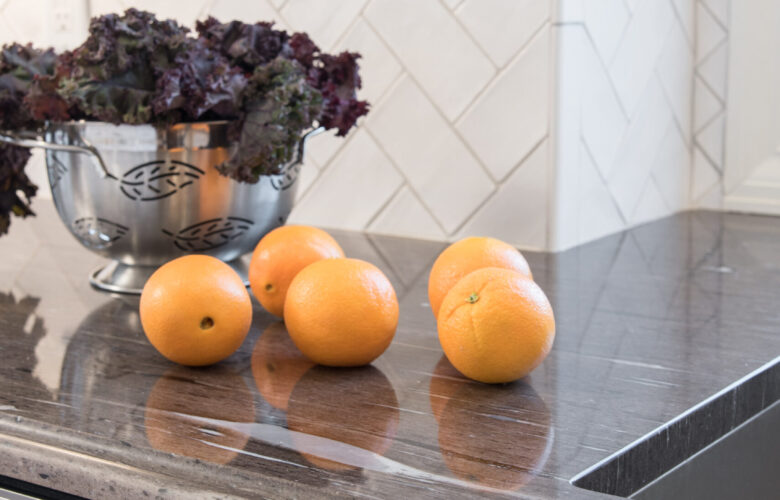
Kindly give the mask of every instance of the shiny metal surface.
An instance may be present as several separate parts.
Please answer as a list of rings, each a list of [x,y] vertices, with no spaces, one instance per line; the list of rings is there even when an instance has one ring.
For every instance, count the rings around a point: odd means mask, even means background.
[[[263,176],[257,184],[240,183],[219,174],[215,167],[229,157],[232,147],[228,137],[229,123],[224,121],[173,125],[168,128],[156,128],[150,125],[133,126],[84,121],[48,125],[43,138],[49,179],[55,204],[60,217],[71,233],[83,246],[100,255],[115,261],[111,268],[94,274],[91,281],[96,287],[115,292],[138,293],[146,279],[156,267],[174,258],[191,253],[209,254],[229,263],[252,250],[261,237],[272,229],[284,224],[291,210],[306,136],[302,138],[299,153],[293,161],[284,166],[280,175]],[[94,165],[96,157],[104,165],[107,175]],[[41,141],[17,144],[28,146],[41,146]],[[95,150],[99,155],[84,154]],[[115,272],[120,265],[122,273]]]

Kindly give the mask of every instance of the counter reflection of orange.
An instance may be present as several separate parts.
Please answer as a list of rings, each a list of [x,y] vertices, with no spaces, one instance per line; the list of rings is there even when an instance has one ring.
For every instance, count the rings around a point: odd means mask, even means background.
[[[435,367],[432,374],[429,387],[429,398],[432,412],[437,421],[439,421],[444,408],[449,400],[458,390],[464,384],[474,383],[460,374],[448,360],[443,354]]]
[[[253,422],[255,417],[254,404],[252,394],[242,378],[225,367],[217,367],[196,370],[183,367],[176,367],[169,370],[155,383],[147,399],[144,422],[147,438],[151,446],[156,449],[220,464],[228,464],[246,445],[250,436],[229,427],[229,422]],[[218,422],[206,422],[201,419],[212,419]]]
[[[526,483],[539,471],[546,461],[552,439],[552,432],[550,428],[550,414],[545,404],[531,387],[521,382],[506,386],[489,386],[478,384],[463,384],[447,402],[440,417],[438,438],[441,453],[447,467],[459,478],[493,488],[507,490],[516,490]]]
[[[253,350],[251,361],[252,373],[257,387],[260,393],[267,402],[276,408],[284,411],[288,410],[288,401],[295,385],[298,381],[314,364],[300,352],[290,338],[283,322],[279,321],[268,326],[257,341]]]
[[[321,441],[311,436],[338,441],[382,455],[390,448],[396,434],[400,416],[396,394],[389,380],[374,366],[349,369],[338,369],[316,366],[308,371],[296,385],[290,398],[287,416],[288,428],[296,433],[293,437],[297,450],[313,465],[333,471],[357,470],[355,464],[347,464],[312,454],[309,450],[316,449]]]

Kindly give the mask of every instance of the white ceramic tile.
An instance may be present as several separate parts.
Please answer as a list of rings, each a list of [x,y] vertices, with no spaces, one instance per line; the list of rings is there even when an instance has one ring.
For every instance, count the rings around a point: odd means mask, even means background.
[[[640,2],[640,0],[625,0],[625,2],[624,2],[629,10],[632,14],[637,10],[637,6]]]
[[[2,11],[0,11],[0,45],[3,45],[17,41],[19,38],[8,23],[3,16]]]
[[[673,210],[682,210],[688,207],[689,201],[690,167],[691,156],[687,146],[677,127],[671,124],[668,128],[652,167],[652,176],[667,206]]]
[[[493,190],[493,184],[475,159],[411,79],[405,78],[393,89],[388,97],[378,109],[374,110],[367,121],[367,125],[393,159],[417,192],[424,193],[423,200],[446,231],[451,232],[461,224]]]
[[[727,66],[728,48],[728,43],[723,43],[708,57],[698,65],[697,72],[710,86],[716,94],[721,100],[725,101],[726,95]]]
[[[6,28],[11,37],[3,33],[0,37],[7,38],[9,42],[30,43],[40,47],[46,47],[52,44],[52,38],[49,34],[51,17],[44,14],[49,12],[51,6],[47,0],[10,0],[3,5],[2,14],[7,23]],[[82,38],[86,36],[86,30],[82,34]],[[79,7],[84,6],[79,1]]]
[[[663,87],[669,104],[680,128],[685,132],[686,141],[690,141],[692,92],[693,70],[693,52],[689,47],[680,23],[673,23],[672,27],[668,34],[663,48],[657,62],[656,71]]]
[[[402,179],[391,163],[365,131],[358,131],[310,190],[294,208],[289,220],[298,223],[304,223],[314,225],[358,230],[363,229],[372,217],[393,194],[402,183]]]
[[[551,195],[550,206],[555,208],[550,210],[549,246],[556,251],[572,247],[578,243],[578,226],[579,200],[581,189],[578,178],[580,172],[581,114],[584,76],[589,68],[582,53],[593,50],[583,24],[568,24],[555,27],[557,35],[557,51],[559,55],[556,59],[557,96],[551,120],[554,124],[555,130],[551,146],[554,151],[554,165],[549,166],[555,172]]]
[[[723,187],[720,182],[716,182],[711,188],[696,199],[693,205],[697,208],[700,208],[714,210],[724,210],[724,200]]]
[[[582,137],[594,158],[596,165],[605,177],[609,176],[619,147],[628,123],[608,76],[591,44],[586,42],[582,49],[581,56],[583,68],[583,73],[576,84],[583,87],[581,119],[582,125]],[[560,119],[571,119],[566,116]]]
[[[670,214],[671,212],[664,201],[653,180],[647,182],[644,190],[641,195],[635,211],[631,220],[632,225],[642,224]]]
[[[408,187],[404,186],[368,227],[369,231],[376,233],[395,235],[426,239],[444,239],[445,235],[441,228]]]
[[[698,205],[701,198],[715,186],[719,184],[720,178],[720,174],[716,169],[698,148],[694,148],[693,156],[692,171],[691,196],[694,204]]]
[[[215,17],[223,22],[238,20],[249,23],[255,23],[260,21],[269,22],[274,21],[276,29],[289,29],[283,19],[271,5],[265,0],[253,0],[251,3],[244,0],[216,0],[208,10],[208,14]]]
[[[725,26],[729,26],[729,20],[730,0],[702,0],[719,21]]]
[[[339,44],[339,50],[346,50],[360,53],[362,57],[359,61],[362,86],[358,93],[359,98],[374,102],[379,99],[403,69],[393,55],[376,34],[363,20],[359,19],[342,40]]]
[[[639,99],[639,106],[622,142],[608,181],[608,186],[626,219],[631,217],[639,197],[649,176],[653,161],[666,131],[673,119],[658,81],[655,77],[650,79]]]
[[[97,16],[112,13],[121,13],[127,8],[121,0],[89,0],[89,8],[92,16]]]
[[[320,173],[320,169],[315,165],[313,161],[306,161],[301,167],[298,178],[296,182],[297,186],[295,197],[296,203],[302,198],[318,177]]]
[[[652,75],[656,60],[663,46],[665,37],[674,21],[672,7],[668,2],[647,1],[638,4],[609,68],[610,73],[620,100],[631,119],[641,97],[641,93]]]
[[[346,137],[340,137],[336,136],[336,131],[330,131],[322,133],[309,139],[306,145],[306,155],[312,158],[318,166],[323,167],[327,165],[338,151],[350,138],[355,132],[354,128]]]
[[[460,20],[486,52],[497,66],[502,67],[527,43],[538,29],[550,18],[550,2],[535,0],[465,0],[457,10],[457,15]]]
[[[723,156],[725,136],[725,112],[710,122],[707,126],[696,134],[695,140],[697,144],[717,168],[722,169],[723,161]]]
[[[273,6],[277,8],[281,8],[287,0],[269,0]]]
[[[554,4],[552,13],[553,17],[552,21],[555,23],[582,23],[585,15],[585,11],[584,0],[556,0]]]
[[[476,213],[457,234],[457,238],[469,236],[488,236],[500,239],[516,246],[538,249],[547,248],[547,216],[546,209],[548,189],[548,143],[545,141],[515,170],[493,196]]]
[[[622,0],[598,0],[585,3],[585,25],[601,60],[606,66],[612,61],[621,39],[624,34],[630,17],[628,10]]]
[[[417,79],[448,119],[452,120],[460,114],[495,74],[495,69],[449,11],[438,1],[396,0],[373,0],[367,7],[364,14],[371,24],[399,57],[404,65]]]
[[[693,49],[696,32],[696,0],[672,0],[673,7],[678,20],[684,31],[687,40]]]
[[[466,113],[457,126],[461,133],[484,163],[495,179],[502,179],[547,134],[549,110],[549,62],[550,58],[549,39],[549,29],[544,29],[485,92]]]
[[[625,222],[610,192],[604,183],[592,159],[583,146],[581,150],[581,164],[576,181],[579,188],[578,202],[576,208],[576,212],[569,216],[578,222],[577,232],[578,236],[577,243],[582,243],[593,240],[624,229]]]
[[[180,24],[190,27],[194,27],[196,19],[200,18],[206,4],[206,0],[188,0],[187,2],[175,1],[143,0],[133,0],[124,3],[129,6],[132,5],[133,7],[155,13],[158,18],[165,19],[174,19]]]
[[[726,38],[726,31],[710,12],[702,3],[697,3],[697,57],[699,62],[712,52],[713,49],[723,42]]]
[[[705,85],[700,77],[696,76],[694,80],[694,105],[693,132],[698,131],[718,114],[723,109],[723,105],[709,88]]]
[[[324,50],[330,50],[337,41],[355,19],[365,4],[366,0],[313,1],[309,0],[288,0],[281,10],[282,15],[294,30],[307,32],[314,41]]]

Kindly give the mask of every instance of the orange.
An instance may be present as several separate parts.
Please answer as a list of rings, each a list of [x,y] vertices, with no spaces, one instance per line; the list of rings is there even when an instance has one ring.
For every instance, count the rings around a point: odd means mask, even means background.
[[[284,319],[291,338],[304,355],[316,363],[329,366],[358,366],[370,363],[384,352],[392,340],[398,323],[399,308],[395,292],[387,277],[374,265],[358,259],[337,258],[317,261],[303,269],[294,279],[289,288],[285,304]]]
[[[529,265],[521,253],[515,248],[508,244],[496,239],[487,237],[468,237],[450,245],[438,257],[434,263],[429,276],[428,289],[429,303],[436,318],[442,302],[448,291],[462,278],[474,270],[486,267],[497,267],[515,270],[527,276],[532,277]]]
[[[204,255],[190,255],[170,261],[154,272],[145,285],[140,298],[140,315],[143,328],[149,341],[164,356],[172,361],[183,365],[198,366],[213,364],[229,356],[240,347],[250,328],[252,317],[251,299],[242,280],[232,268],[217,258]]]
[[[231,370],[220,366],[204,370],[195,370],[179,367],[168,370],[154,385],[147,399],[144,414],[144,426],[149,444],[156,449],[220,464],[228,464],[244,448],[249,440],[249,434],[231,427],[230,422],[250,423],[255,421],[255,412],[252,394],[241,376]]]
[[[283,322],[279,321],[267,327],[256,343],[252,353],[251,364],[252,373],[258,390],[265,400],[275,408],[286,411],[290,395],[296,383],[314,364],[299,351],[290,338]]]
[[[265,309],[275,316],[282,317],[287,290],[294,277],[304,268],[315,261],[328,258],[344,257],[344,252],[336,241],[326,232],[316,228],[307,226],[290,225],[277,228],[265,235],[257,245],[252,256],[249,269],[249,280],[253,294]]]
[[[442,303],[438,319],[439,339],[445,354],[456,369],[469,378],[486,383],[499,383],[510,382],[524,377],[543,361],[551,349],[555,334],[555,323],[552,309],[543,291],[530,279],[515,271],[498,268],[483,268],[471,273],[458,282],[449,292]]]
[[[544,402],[529,385],[520,383],[509,386],[486,386],[478,384],[463,384],[445,405],[439,421],[438,442],[444,463],[457,477],[491,488],[509,491],[518,490],[542,470],[549,456],[552,445],[551,415]]]
[[[353,448],[360,448],[382,456],[390,447],[396,435],[400,420],[399,404],[393,386],[381,371],[372,366],[344,370],[322,367],[315,367],[308,371],[295,386],[291,396],[287,416],[287,423],[297,450],[312,464],[326,470],[343,471],[359,469],[363,462],[373,463],[376,458]]]

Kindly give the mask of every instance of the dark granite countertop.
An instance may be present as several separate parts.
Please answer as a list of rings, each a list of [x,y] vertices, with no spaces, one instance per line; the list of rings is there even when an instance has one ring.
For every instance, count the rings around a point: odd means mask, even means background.
[[[383,269],[396,287],[401,309],[400,324],[392,347],[371,366],[347,371],[312,367],[291,349],[283,325],[256,306],[253,328],[241,349],[226,361],[208,369],[188,369],[165,361],[144,339],[137,312],[137,299],[110,296],[90,288],[86,276],[100,261],[69,237],[50,204],[36,202],[39,218],[14,221],[10,235],[0,238],[0,475],[87,497],[112,498],[344,497],[439,498],[510,495],[535,498],[600,498],[605,496],[571,486],[570,478],[780,355],[780,218],[690,211],[559,254],[527,254],[535,277],[553,303],[558,331],[551,356],[525,380],[504,386],[486,386],[460,378],[442,356],[426,294],[427,273],[443,243],[334,231],[348,255],[369,260]]]

